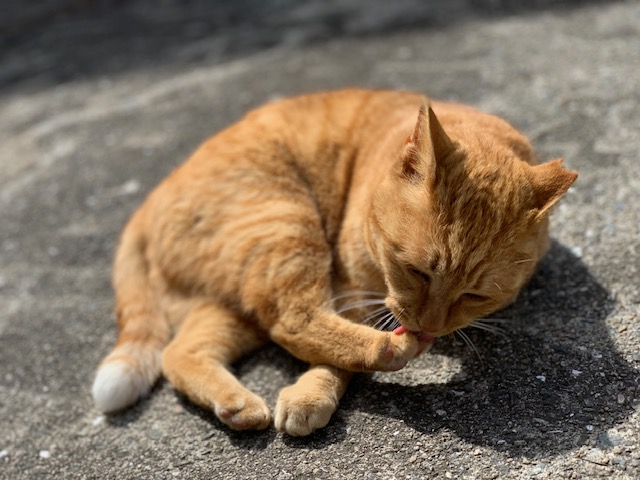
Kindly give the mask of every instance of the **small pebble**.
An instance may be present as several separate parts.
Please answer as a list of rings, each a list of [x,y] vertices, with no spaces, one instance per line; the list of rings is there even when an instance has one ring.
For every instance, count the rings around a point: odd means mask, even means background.
[[[592,463],[600,465],[608,465],[609,460],[602,450],[598,448],[594,448],[589,451],[584,457],[584,459]]]
[[[9,451],[6,449],[4,449],[0,451],[0,458],[3,458],[9,456]]]
[[[533,476],[541,474],[545,469],[545,466],[542,464],[538,464],[532,468],[529,472],[530,475]]]
[[[445,410],[439,409],[437,411],[436,409],[436,414],[440,416],[446,416],[447,414],[447,412]]]
[[[543,375],[536,376],[537,379],[543,382],[547,381],[546,380],[546,377],[544,375]]]
[[[571,374],[575,377],[576,377],[582,374],[582,371],[574,369],[572,369]]]
[[[577,257],[581,258],[583,254],[583,250],[582,247],[576,246],[571,248],[572,253]]]
[[[137,193],[140,189],[141,187],[140,182],[134,179],[132,179],[120,186],[119,191],[121,194],[125,195],[129,195]]]
[[[163,437],[162,432],[154,428],[149,428],[145,433],[148,438],[153,440],[157,440]]]
[[[93,419],[92,424],[94,427],[99,425],[104,421],[105,417],[104,415],[101,415]]]
[[[40,458],[46,459],[50,458],[50,452],[47,450],[40,450],[39,455]]]
[[[592,425],[586,425],[586,429],[589,431],[593,431],[594,430],[594,426]]]
[[[625,402],[625,396],[622,394],[618,394],[617,398],[617,402],[620,404],[624,404]]]
[[[616,465],[624,466],[626,463],[626,459],[618,455],[617,455],[612,458],[612,463]]]

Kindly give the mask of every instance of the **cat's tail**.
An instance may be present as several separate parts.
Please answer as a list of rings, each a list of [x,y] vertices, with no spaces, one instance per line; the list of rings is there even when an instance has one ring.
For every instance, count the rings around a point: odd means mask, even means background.
[[[160,375],[162,350],[170,339],[170,328],[166,319],[160,310],[149,282],[149,266],[145,257],[146,243],[142,226],[142,214],[139,210],[132,218],[122,235],[115,262],[113,279],[117,300],[117,313],[119,332],[118,340],[113,350],[100,364],[92,388],[92,395],[96,405],[104,412],[114,412],[128,407],[147,394]]]

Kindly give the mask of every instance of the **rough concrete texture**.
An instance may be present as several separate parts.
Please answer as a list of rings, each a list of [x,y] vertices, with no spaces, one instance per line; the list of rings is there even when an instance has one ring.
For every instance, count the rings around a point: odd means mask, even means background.
[[[0,88],[0,475],[1,479],[338,478],[392,479],[640,478],[639,374],[640,356],[640,207],[640,6],[637,2],[467,1],[202,1],[167,1],[39,2],[3,1]],[[245,110],[274,97],[350,85],[417,89],[437,98],[462,101],[504,116],[530,136],[544,159],[565,156],[568,167],[580,170],[580,177],[552,218],[554,245],[538,274],[514,306],[499,315],[509,320],[506,338],[479,331],[469,332],[478,354],[454,338],[440,339],[433,351],[398,373],[358,376],[329,426],[308,439],[289,438],[275,432],[237,433],[224,429],[212,414],[191,405],[162,382],[150,397],[120,416],[104,417],[93,406],[88,392],[95,367],[116,338],[109,281],[112,252],[122,224],[151,188],[206,137],[239,117]],[[236,365],[240,378],[273,406],[279,389],[293,381],[305,366],[273,346]]]

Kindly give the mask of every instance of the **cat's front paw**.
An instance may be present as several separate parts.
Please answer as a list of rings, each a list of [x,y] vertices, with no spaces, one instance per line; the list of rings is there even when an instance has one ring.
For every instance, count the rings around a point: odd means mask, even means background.
[[[338,405],[338,401],[332,396],[316,391],[305,391],[296,384],[283,389],[280,393],[275,409],[274,422],[277,430],[292,436],[306,436],[327,425]]]
[[[403,330],[393,332],[388,334],[387,341],[379,356],[378,360],[374,366],[374,370],[387,371],[396,371],[402,369],[409,361],[417,356],[422,351],[423,346],[416,335],[407,331]]]

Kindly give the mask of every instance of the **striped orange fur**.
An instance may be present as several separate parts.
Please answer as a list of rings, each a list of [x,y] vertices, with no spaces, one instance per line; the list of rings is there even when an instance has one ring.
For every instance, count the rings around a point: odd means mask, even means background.
[[[264,401],[241,385],[226,367],[271,339],[311,366],[308,372],[281,393],[275,409],[275,427],[292,435],[306,435],[327,424],[354,371],[399,370],[434,338],[450,333],[511,302],[530,276],[547,247],[548,212],[578,176],[562,167],[559,160],[536,166],[529,142],[504,121],[465,106],[435,102],[415,93],[353,89],[305,96],[269,103],[205,142],[186,163],[164,180],[149,196],[124,229],[114,268],[119,334],[115,348],[100,365],[93,388],[94,400],[103,411],[121,410],[146,394],[161,372],[192,401],[215,412],[219,419],[233,429],[258,429],[268,427],[272,416]],[[405,333],[380,331],[363,324],[361,319],[383,315],[387,308],[401,324]],[[340,295],[356,301],[351,311],[337,312]]]

